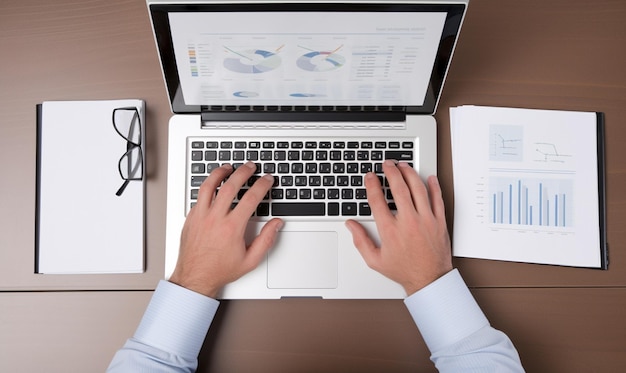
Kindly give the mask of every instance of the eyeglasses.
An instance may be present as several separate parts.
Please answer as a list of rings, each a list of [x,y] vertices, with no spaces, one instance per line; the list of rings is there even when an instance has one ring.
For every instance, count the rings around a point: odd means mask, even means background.
[[[130,181],[143,179],[143,157],[141,145],[141,122],[138,110],[134,107],[114,108],[112,115],[113,126],[117,133],[127,141],[126,147],[127,151],[120,157],[118,164],[118,168],[120,175],[124,182],[115,194],[120,197],[130,182]]]

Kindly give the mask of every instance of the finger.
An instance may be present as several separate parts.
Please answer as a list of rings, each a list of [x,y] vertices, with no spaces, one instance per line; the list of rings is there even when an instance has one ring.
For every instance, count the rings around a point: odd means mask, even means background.
[[[252,162],[247,162],[236,170],[221,187],[215,198],[215,202],[214,203],[215,207],[222,211],[230,211],[232,203],[241,188],[254,173],[256,170],[256,165]]]
[[[393,215],[389,209],[379,180],[377,176],[370,172],[365,175],[365,183],[368,202],[375,220],[380,221],[393,218]]]
[[[400,214],[403,211],[411,210],[415,209],[409,188],[401,172],[394,161],[390,160],[386,160],[383,164],[383,170],[389,184],[394,201]]]
[[[232,212],[238,218],[246,220],[251,216],[270,189],[274,183],[274,176],[267,174],[257,180],[249,190],[248,189]]]
[[[281,218],[274,218],[265,224],[257,237],[253,240],[248,249],[244,263],[244,270],[248,272],[256,268],[263,259],[265,255],[274,244],[278,233],[284,224]]]
[[[445,207],[443,199],[442,194],[441,188],[437,177],[433,175],[430,175],[427,180],[429,187],[430,200],[432,205],[432,210],[436,218],[445,220]]]
[[[425,184],[415,170],[406,162],[399,162],[398,167],[410,191],[413,203],[419,213],[428,213],[432,211],[431,208],[427,189]]]
[[[198,193],[197,205],[202,206],[206,212],[206,208],[210,207],[215,197],[215,193],[217,188],[222,182],[232,171],[232,167],[230,164],[226,164],[213,170],[207,178],[202,184]]]
[[[354,246],[356,247],[367,264],[372,268],[377,268],[378,266],[379,250],[362,225],[354,220],[347,220],[345,223],[347,228],[352,234]]]

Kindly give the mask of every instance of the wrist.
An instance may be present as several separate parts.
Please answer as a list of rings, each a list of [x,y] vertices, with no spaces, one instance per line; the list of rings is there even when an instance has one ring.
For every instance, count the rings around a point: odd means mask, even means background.
[[[453,270],[452,264],[430,274],[421,276],[417,276],[415,279],[411,279],[402,284],[403,288],[404,288],[407,295],[409,296],[419,291],[434,282],[448,273]]]
[[[221,286],[216,285],[196,280],[186,278],[183,276],[179,276],[175,271],[169,279],[168,281],[182,287],[205,296],[215,299],[217,298],[217,295],[221,289]]]

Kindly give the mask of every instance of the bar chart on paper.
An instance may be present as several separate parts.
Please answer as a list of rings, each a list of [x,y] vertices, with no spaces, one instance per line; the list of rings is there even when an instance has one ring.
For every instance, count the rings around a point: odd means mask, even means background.
[[[518,177],[502,177],[492,176],[489,182],[489,220],[490,224],[516,226],[520,228],[537,227],[570,228],[574,226],[574,192],[572,179]]]

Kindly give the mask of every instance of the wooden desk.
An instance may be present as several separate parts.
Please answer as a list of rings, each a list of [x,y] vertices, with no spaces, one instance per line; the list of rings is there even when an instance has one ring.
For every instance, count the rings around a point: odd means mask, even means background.
[[[88,1],[5,0],[0,6],[0,181],[0,371],[103,371],[113,354],[135,330],[154,287],[163,274],[168,105],[144,0]],[[436,117],[439,124],[439,172],[451,221],[453,204],[448,107],[464,104],[598,111],[606,113],[607,211],[610,270],[604,271],[465,259],[455,261],[493,325],[507,333],[516,345],[528,372],[621,371],[626,363],[626,217],[626,126],[622,123],[626,115],[626,1],[548,0],[520,1],[472,0]],[[139,275],[45,276],[33,274],[35,201],[35,105],[45,100],[109,99],[142,97],[147,103],[147,273]],[[201,353],[200,371],[228,372],[249,371],[433,372],[428,352],[401,301],[332,301],[291,299],[278,301],[229,301],[222,304]],[[80,177],[88,187],[89,177]]]

